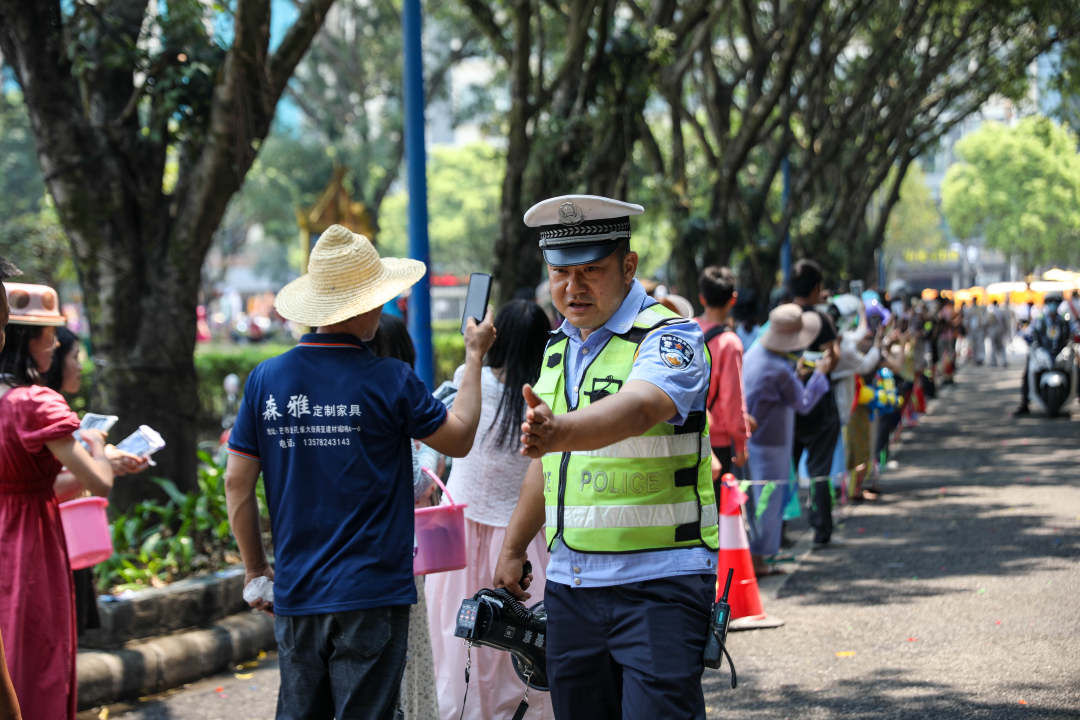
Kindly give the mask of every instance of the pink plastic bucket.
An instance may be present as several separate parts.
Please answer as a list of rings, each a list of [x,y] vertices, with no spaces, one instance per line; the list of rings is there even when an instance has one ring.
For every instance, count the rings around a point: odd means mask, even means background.
[[[427,469],[421,469],[442,489],[448,504],[431,507],[417,508],[415,512],[415,522],[414,575],[419,575],[461,569],[466,566],[465,532],[464,515],[465,504],[456,505],[445,486],[438,477]]]
[[[108,559],[113,553],[110,528],[105,510],[108,503],[105,498],[95,496],[73,500],[60,504],[61,519],[65,534],[70,565],[73,570],[89,567]]]

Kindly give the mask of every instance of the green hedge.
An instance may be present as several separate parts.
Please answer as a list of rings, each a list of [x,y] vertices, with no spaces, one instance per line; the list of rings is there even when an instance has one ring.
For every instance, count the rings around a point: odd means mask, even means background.
[[[200,434],[205,437],[216,437],[220,430],[220,421],[226,409],[226,400],[223,385],[224,377],[233,372],[240,378],[241,391],[249,373],[258,363],[287,351],[293,345],[281,343],[241,344],[199,344],[193,357],[198,380],[199,414],[197,422]],[[456,322],[433,324],[433,342],[435,387],[445,380],[452,379],[455,369],[464,362],[464,343]],[[93,362],[88,360],[83,363],[83,380],[81,392],[72,398],[70,403],[73,409],[82,414],[88,407],[87,397],[93,381]]]
[[[259,362],[287,351],[292,345],[276,344],[232,345],[227,344],[203,344],[196,349],[195,364],[199,384],[200,416],[199,425],[208,433],[215,431],[225,410],[224,379],[229,373],[235,373],[240,378],[241,388],[250,372]],[[455,369],[464,362],[464,342],[456,322],[433,324],[434,381],[436,387],[445,380],[452,379]]]
[[[202,433],[213,436],[221,431],[220,421],[226,409],[226,401],[223,382],[227,374],[234,373],[239,377],[241,392],[248,375],[258,363],[287,351],[293,345],[276,343],[256,344],[202,344],[197,347],[194,360],[198,380],[199,416],[198,424]]]
[[[433,324],[434,381],[436,387],[446,380],[452,380],[454,372],[464,361],[465,352],[464,345],[464,340],[457,323],[453,321],[448,328],[442,327],[443,323]]]

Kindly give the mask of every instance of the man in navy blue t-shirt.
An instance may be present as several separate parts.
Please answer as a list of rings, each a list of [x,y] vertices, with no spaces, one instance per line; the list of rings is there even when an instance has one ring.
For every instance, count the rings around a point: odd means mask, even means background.
[[[477,326],[472,320],[466,332],[466,372],[450,413],[431,394],[406,363],[376,356],[363,344],[374,336],[383,304],[422,277],[426,267],[420,261],[380,257],[366,238],[334,225],[324,233],[311,253],[309,273],[284,287],[274,303],[282,317],[316,328],[288,352],[259,364],[248,377],[239,414],[229,440],[226,491],[230,520],[246,569],[246,584],[261,576],[273,579],[273,603],[281,679],[277,717],[392,718],[405,659],[409,605],[417,601],[412,573],[413,523],[411,439],[415,438],[448,455],[459,457],[470,451],[479,418],[481,362],[495,335],[490,316]],[[269,567],[260,537],[255,487],[260,470],[263,474],[275,553],[275,569]],[[270,611],[272,604],[259,598],[252,606]]]

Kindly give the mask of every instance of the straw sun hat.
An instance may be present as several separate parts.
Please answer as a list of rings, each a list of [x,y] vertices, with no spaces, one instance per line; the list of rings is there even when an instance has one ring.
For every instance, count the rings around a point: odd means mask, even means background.
[[[65,318],[60,312],[57,292],[51,287],[45,285],[5,282],[10,315],[8,320],[9,324],[40,326],[61,326],[65,324]]]
[[[309,257],[309,271],[280,290],[273,304],[278,313],[288,320],[313,327],[332,325],[382,306],[418,281],[426,271],[425,263],[416,260],[396,258],[381,258],[368,239],[340,225],[331,225],[320,237]]]
[[[759,341],[768,350],[781,353],[792,352],[805,349],[814,341],[821,329],[821,318],[816,312],[806,312],[797,304],[790,303],[777,306],[769,313],[769,326]]]

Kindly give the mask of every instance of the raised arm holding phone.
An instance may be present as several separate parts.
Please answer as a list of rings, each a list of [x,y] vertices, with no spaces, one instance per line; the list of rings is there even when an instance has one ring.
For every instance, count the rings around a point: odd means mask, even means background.
[[[273,611],[280,663],[279,715],[290,717],[390,717],[396,704],[405,660],[409,606],[417,600],[412,571],[413,525],[412,439],[418,439],[445,454],[460,457],[471,449],[479,419],[481,362],[495,335],[489,313],[478,323],[471,318],[465,327],[466,366],[452,411],[448,412],[404,361],[375,355],[365,344],[374,337],[383,305],[420,279],[427,269],[415,259],[380,258],[368,239],[336,225],[326,229],[312,250],[308,272],[279,291],[274,306],[284,318],[315,328],[291,350],[256,367],[249,376],[228,447],[226,494],[230,520],[250,582],[261,577],[273,579],[273,604],[255,598],[251,606]],[[275,553],[275,567],[270,569],[262,543],[254,486],[261,471],[265,486]]]

